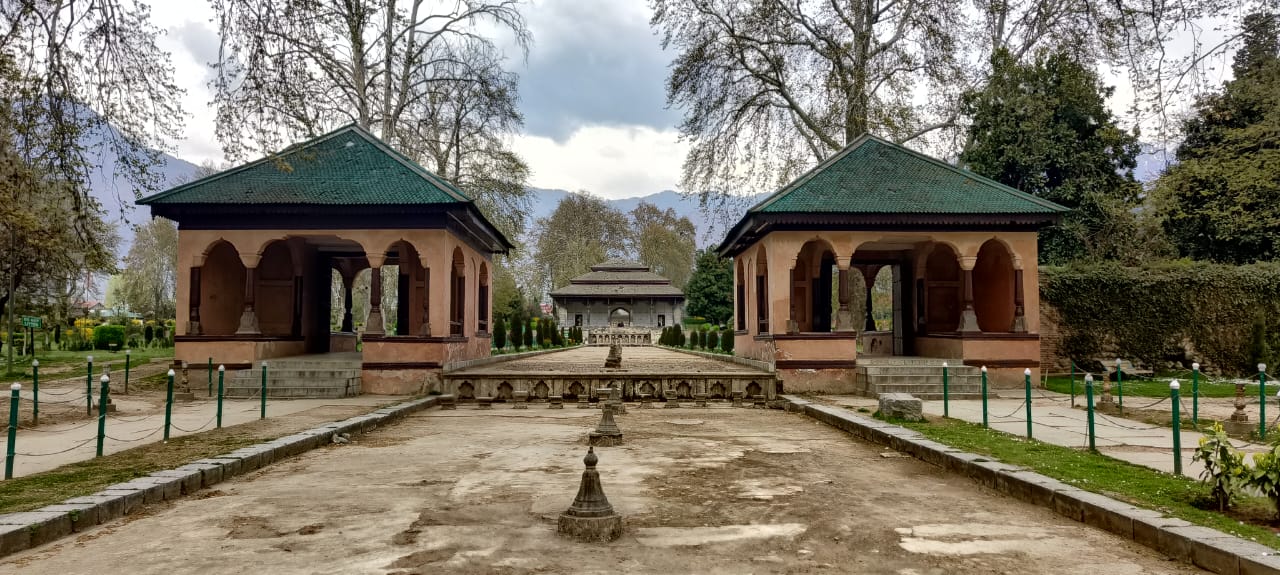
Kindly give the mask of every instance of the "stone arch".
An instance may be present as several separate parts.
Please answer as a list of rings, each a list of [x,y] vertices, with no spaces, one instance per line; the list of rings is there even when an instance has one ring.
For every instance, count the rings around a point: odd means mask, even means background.
[[[450,335],[460,336],[464,334],[466,279],[466,264],[464,255],[460,247],[455,247],[452,256],[452,264],[450,268],[450,312],[449,317]]]
[[[972,273],[973,277],[974,308],[980,330],[986,332],[1005,332],[1011,330],[1014,322],[1015,307],[1013,255],[1006,243],[994,238],[982,244],[978,252],[977,259]]]
[[[610,327],[626,327],[630,325],[632,319],[631,312],[625,307],[620,306],[612,309],[609,313],[609,323]]]
[[[206,250],[200,276],[200,300],[198,304],[200,308],[201,332],[205,335],[232,335],[237,331],[241,315],[244,310],[245,282],[246,270],[235,246],[228,241],[219,238]]]
[[[458,388],[458,399],[475,399],[474,385],[469,381],[464,381]]]
[[[676,397],[680,399],[691,399],[692,395],[691,386],[688,381],[682,380],[676,387]]]
[[[533,388],[531,395],[531,397],[539,399],[545,399],[549,396],[550,388],[546,382],[539,380]]]
[[[477,329],[481,332],[489,332],[489,275],[487,263],[482,260],[479,265],[477,293]]]
[[[770,333],[770,322],[768,288],[769,281],[768,276],[768,264],[766,247],[762,245],[757,248],[756,253],[755,285],[754,290],[756,305],[755,315],[757,324],[756,328],[758,333]]]
[[[713,399],[723,399],[725,396],[725,387],[722,382],[716,380],[710,387],[708,396]]]
[[[757,381],[751,381],[747,386],[745,390],[745,394],[747,397],[751,397],[762,394],[762,388]]]
[[[255,311],[260,332],[266,336],[282,336],[292,334],[296,294],[293,256],[292,251],[284,240],[274,240],[267,243],[262,250],[255,276]]]
[[[948,332],[957,330],[960,322],[962,288],[961,271],[958,259],[958,254],[950,244],[937,241],[927,259],[925,278],[925,314],[926,332]]]
[[[830,332],[832,328],[832,307],[831,303],[833,270],[836,263],[834,248],[826,239],[817,238],[807,241],[802,245],[792,270],[791,306],[794,319],[800,332]]]
[[[565,397],[567,399],[575,400],[581,396],[584,393],[585,389],[582,383],[578,381],[573,381],[568,387]]]
[[[495,401],[507,401],[513,399],[513,389],[510,383],[506,381],[502,381],[498,386],[495,395]]]
[[[640,386],[639,393],[644,394],[655,395],[655,388],[653,384],[648,381],[644,381]]]

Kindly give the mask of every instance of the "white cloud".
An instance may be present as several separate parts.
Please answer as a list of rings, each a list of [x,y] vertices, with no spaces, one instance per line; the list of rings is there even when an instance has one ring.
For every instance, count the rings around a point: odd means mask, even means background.
[[[647,127],[586,126],[577,130],[563,143],[558,143],[551,138],[527,135],[515,137],[514,148],[529,164],[532,170],[531,185],[537,187],[566,189],[571,191],[586,190],[605,198],[621,198],[647,195],[676,187],[688,145],[679,141],[676,130],[657,130]]]

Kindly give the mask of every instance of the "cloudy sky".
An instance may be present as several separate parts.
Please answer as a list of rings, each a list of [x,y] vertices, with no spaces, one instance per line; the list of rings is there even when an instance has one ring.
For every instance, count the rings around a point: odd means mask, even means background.
[[[508,67],[520,75],[521,108],[526,120],[524,132],[513,140],[514,149],[532,166],[532,186],[587,191],[611,198],[640,196],[675,188],[686,147],[677,141],[678,114],[665,108],[664,81],[669,57],[648,25],[649,10],[644,0],[611,0],[607,2],[576,0],[533,0],[525,12],[535,42],[526,57],[514,50]],[[207,64],[217,59],[218,39],[212,8],[202,0],[151,0],[153,22],[167,33],[160,45],[172,55],[178,83],[187,91],[185,108],[189,115],[185,141],[177,142],[178,156],[194,163],[223,158],[215,136],[212,96],[207,84],[212,75]]]

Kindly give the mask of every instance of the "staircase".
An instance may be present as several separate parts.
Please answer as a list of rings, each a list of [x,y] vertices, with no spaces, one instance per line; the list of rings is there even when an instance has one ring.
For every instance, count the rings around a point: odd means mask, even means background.
[[[339,398],[359,395],[361,390],[361,371],[362,361],[360,353],[337,353],[279,358],[267,360],[267,397],[272,398],[304,399],[317,398]],[[254,362],[251,369],[228,374],[228,380],[224,390],[224,396],[234,398],[255,398],[260,396],[262,373],[261,362]]]
[[[904,357],[858,357],[855,369],[855,385],[860,394],[876,398],[883,393],[907,393],[923,400],[941,400],[943,396],[943,363],[947,363],[948,391],[949,399],[981,399],[981,374],[979,368],[964,365],[963,360],[953,359]]]

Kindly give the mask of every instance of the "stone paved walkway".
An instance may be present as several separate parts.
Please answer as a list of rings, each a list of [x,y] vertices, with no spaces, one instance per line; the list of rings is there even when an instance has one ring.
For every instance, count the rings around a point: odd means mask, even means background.
[[[1172,473],[1174,468],[1172,429],[1132,420],[1114,415],[1097,413],[1095,420],[1095,442],[1099,451],[1106,455],[1162,471]],[[1087,412],[1081,408],[1071,408],[1068,395],[1036,390],[1032,400],[1032,438],[1045,442],[1073,448],[1088,447]],[[1026,436],[1026,416],[1023,399],[994,398],[989,400],[989,423],[991,428],[1019,436]],[[1181,439],[1183,475],[1199,477],[1204,467],[1190,460],[1202,435],[1196,431],[1183,429]],[[950,402],[949,417],[976,423],[982,422],[982,405],[980,400],[955,400]],[[824,396],[822,400],[829,403],[874,411],[878,405],[875,399],[847,396]],[[1252,454],[1268,450],[1265,445],[1234,439],[1234,444],[1251,459]],[[925,401],[922,406],[926,415],[941,416],[944,410],[942,401]]]

